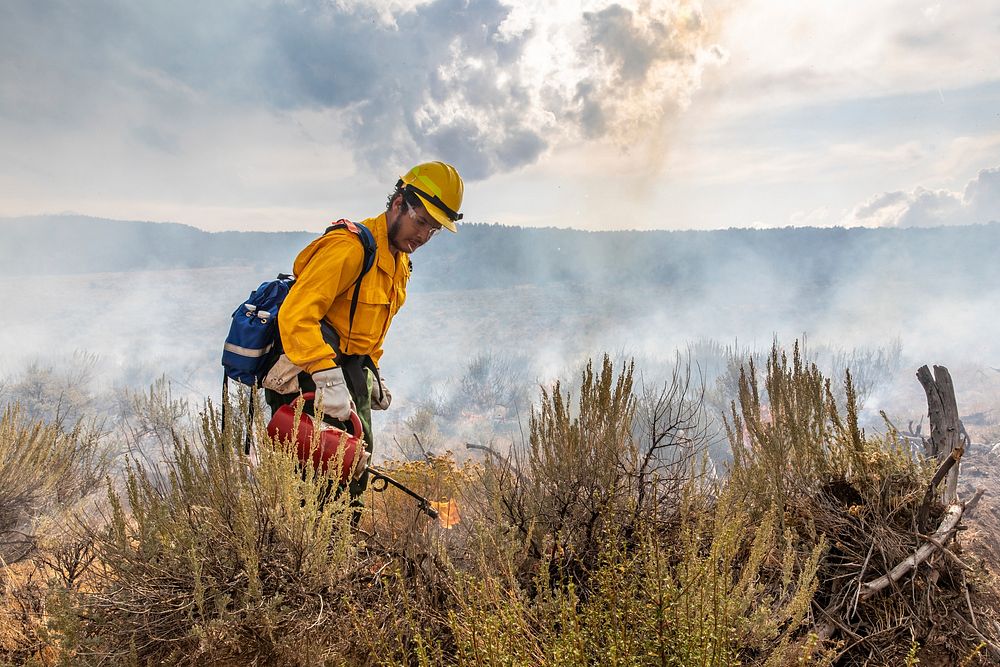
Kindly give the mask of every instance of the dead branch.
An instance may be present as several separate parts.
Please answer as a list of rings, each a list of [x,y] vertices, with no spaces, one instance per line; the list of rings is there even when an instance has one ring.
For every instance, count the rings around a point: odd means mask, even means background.
[[[974,510],[985,493],[985,488],[981,487],[977,487],[976,491],[971,499],[965,503],[965,511],[964,515],[967,519],[973,514]]]
[[[863,601],[867,599],[897,582],[904,576],[923,562],[941,545],[946,544],[951,537],[964,512],[964,504],[955,504],[948,507],[940,525],[932,536],[934,541],[921,546],[916,552],[899,563],[888,573],[876,579],[863,584],[860,596]]]
[[[465,445],[467,449],[478,450],[483,451],[490,455],[499,459],[502,461],[504,458],[501,453],[494,449],[488,446],[480,445],[472,443],[466,443]]]
[[[920,538],[925,540],[936,547],[946,556],[961,569],[967,571],[972,571],[973,568],[960,559],[957,555],[941,542],[933,537],[928,535],[919,535]]]
[[[883,420],[895,433],[898,437],[910,444],[918,444],[923,445],[926,441],[920,434],[920,426],[918,425],[914,431],[913,421],[910,420],[908,426],[909,430],[905,431],[901,429],[892,421],[884,410],[880,410],[879,413]]]
[[[938,485],[958,462],[961,458],[965,451],[963,447],[956,447],[941,463],[928,485],[923,499],[917,513],[919,525],[925,522],[935,496],[935,492]]]
[[[434,455],[434,453],[426,449],[415,431],[412,435],[425,459],[426,460],[431,461]]]

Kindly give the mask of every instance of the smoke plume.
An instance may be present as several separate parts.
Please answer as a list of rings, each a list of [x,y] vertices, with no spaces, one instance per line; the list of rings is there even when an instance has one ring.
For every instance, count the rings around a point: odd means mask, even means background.
[[[724,57],[720,49],[707,43],[707,28],[698,4],[669,0],[567,2],[563,0],[436,0],[411,4],[314,0],[141,3],[101,0],[82,6],[75,2],[14,0],[0,8],[0,115],[19,128],[73,130],[119,127],[123,139],[154,153],[181,155],[192,149],[193,128],[218,126],[220,117],[250,117],[259,112],[294,118],[299,113],[330,114],[356,161],[384,170],[431,154],[455,162],[469,178],[476,179],[531,164],[557,143],[606,138],[625,146],[639,141],[684,104],[699,82],[703,66]]]

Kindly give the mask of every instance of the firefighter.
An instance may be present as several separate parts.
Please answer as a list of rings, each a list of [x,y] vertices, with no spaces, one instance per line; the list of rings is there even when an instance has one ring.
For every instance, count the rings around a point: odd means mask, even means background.
[[[399,179],[383,213],[361,222],[373,235],[376,248],[373,265],[356,284],[365,262],[365,249],[356,232],[346,224],[328,232],[301,251],[293,264],[296,280],[279,311],[278,322],[285,362],[298,367],[297,384],[288,394],[267,388],[264,395],[273,412],[282,404],[290,403],[301,392],[316,391],[316,403],[326,416],[344,422],[354,408],[361,419],[368,453],[372,451],[371,409],[388,409],[392,397],[379,372],[379,361],[383,352],[383,343],[392,320],[404,302],[411,269],[410,256],[443,228],[455,233],[464,191],[463,181],[454,167],[443,162],[429,162],[417,165]],[[360,497],[369,483],[367,471],[350,484],[349,491],[356,508],[361,506]],[[272,373],[280,372],[281,358]]]

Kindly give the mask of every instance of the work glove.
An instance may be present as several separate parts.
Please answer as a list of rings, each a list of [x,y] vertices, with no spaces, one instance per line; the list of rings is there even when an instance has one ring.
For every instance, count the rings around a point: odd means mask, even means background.
[[[378,376],[377,382],[373,382],[371,397],[371,406],[373,410],[384,410],[388,409],[392,398],[391,393],[382,378]]]
[[[336,367],[311,374],[316,387],[315,403],[322,412],[340,421],[347,421],[353,408],[353,402],[347,387],[342,368]]]

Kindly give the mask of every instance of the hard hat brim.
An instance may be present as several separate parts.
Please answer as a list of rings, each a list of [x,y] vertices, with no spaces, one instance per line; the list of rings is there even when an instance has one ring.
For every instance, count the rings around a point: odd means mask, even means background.
[[[445,228],[454,233],[457,233],[457,227],[454,222],[450,219],[446,213],[430,202],[418,192],[414,192],[428,213]]]

